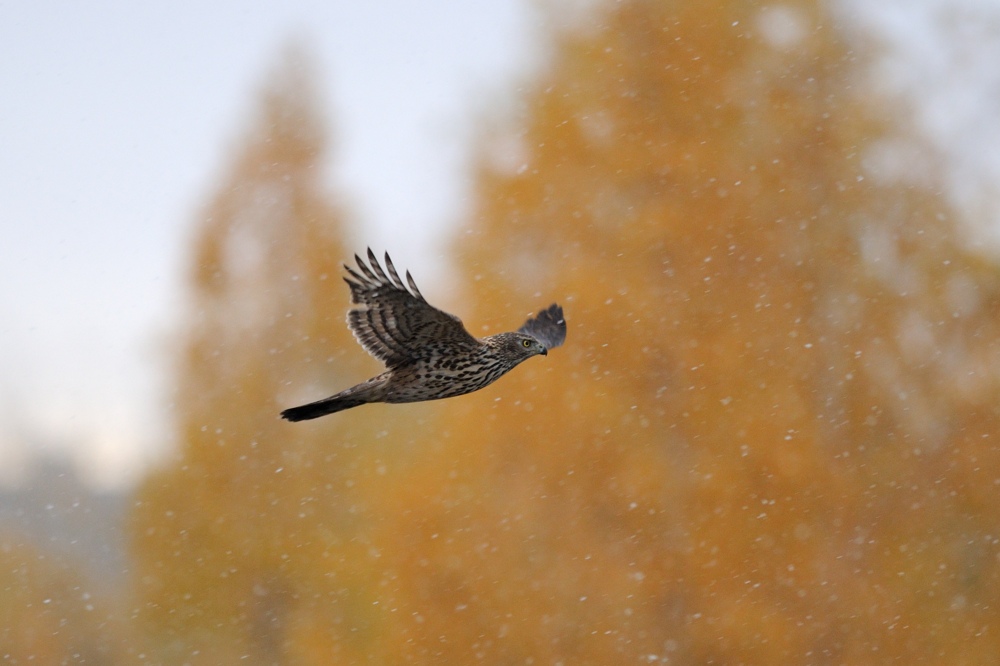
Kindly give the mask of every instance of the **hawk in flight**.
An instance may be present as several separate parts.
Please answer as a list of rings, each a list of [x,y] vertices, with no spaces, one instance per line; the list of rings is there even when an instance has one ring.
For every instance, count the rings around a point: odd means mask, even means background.
[[[387,369],[377,376],[325,399],[285,410],[280,415],[290,421],[308,420],[372,402],[400,403],[442,399],[472,392],[491,384],[523,361],[561,345],[566,338],[566,326],[561,306],[553,304],[529,320],[517,332],[508,332],[477,339],[465,329],[460,319],[428,304],[407,271],[405,285],[386,253],[384,271],[373,252],[368,249],[369,264],[356,255],[357,270],[345,265],[354,308],[348,312],[348,326],[365,350],[385,364]]]

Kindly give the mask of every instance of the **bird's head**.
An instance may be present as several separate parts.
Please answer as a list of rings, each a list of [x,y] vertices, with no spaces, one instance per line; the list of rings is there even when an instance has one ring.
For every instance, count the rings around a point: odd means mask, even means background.
[[[510,332],[491,336],[488,340],[488,344],[497,352],[513,362],[517,363],[537,355],[547,355],[547,348],[535,338],[527,334],[516,332]]]

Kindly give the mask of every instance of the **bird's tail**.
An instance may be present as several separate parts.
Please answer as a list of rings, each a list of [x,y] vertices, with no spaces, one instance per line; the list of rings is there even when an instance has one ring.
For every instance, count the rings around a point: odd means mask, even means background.
[[[289,421],[295,422],[313,419],[329,414],[341,411],[365,404],[366,400],[356,398],[342,397],[336,395],[318,401],[287,409],[281,412],[281,417]]]
[[[367,381],[324,399],[303,405],[287,409],[281,412],[281,417],[289,421],[295,422],[313,419],[326,415],[342,411],[371,402],[379,402],[383,400],[387,379],[383,374]]]

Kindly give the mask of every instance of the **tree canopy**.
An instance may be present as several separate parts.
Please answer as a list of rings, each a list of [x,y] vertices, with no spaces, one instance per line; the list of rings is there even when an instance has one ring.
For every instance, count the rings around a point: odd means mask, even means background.
[[[377,367],[353,342],[342,320],[348,299],[338,265],[351,256],[345,217],[321,184],[322,119],[296,62],[279,69],[264,91],[256,123],[197,226],[190,278],[190,315],[181,336],[175,405],[179,456],[145,483],[133,519],[137,613],[152,653],[167,662],[214,663],[858,663],[921,660],[937,663],[984,663],[998,653],[998,517],[992,509],[997,473],[1000,270],[964,244],[957,215],[939,195],[880,173],[877,159],[899,138],[890,107],[864,83],[868,54],[818,1],[795,0],[776,6],[722,0],[709,4],[630,0],[593,7],[593,19],[555,32],[549,64],[518,92],[515,116],[486,123],[480,135],[472,211],[453,241],[465,321],[475,335],[515,328],[531,310],[560,301],[569,324],[567,344],[478,393],[432,405],[363,407],[305,426],[279,421],[279,409],[355,383]]]

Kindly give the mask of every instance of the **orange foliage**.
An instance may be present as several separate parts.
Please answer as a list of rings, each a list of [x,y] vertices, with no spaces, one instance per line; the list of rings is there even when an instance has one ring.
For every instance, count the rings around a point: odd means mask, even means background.
[[[966,250],[946,205],[936,197],[866,168],[866,156],[893,132],[882,103],[860,83],[861,55],[850,49],[823,8],[808,0],[765,6],[742,2],[693,3],[627,0],[600,10],[592,26],[556,35],[551,66],[523,96],[523,119],[483,140],[472,221],[455,244],[461,275],[469,285],[461,315],[494,331],[523,320],[526,308],[562,302],[570,327],[566,346],[526,364],[484,391],[438,404],[366,407],[301,427],[277,421],[278,410],[372,374],[342,323],[346,291],[338,279],[340,217],[317,190],[315,171],[321,138],[299,89],[265,97],[264,119],[207,214],[197,245],[192,320],[181,365],[177,406],[179,460],[145,484],[133,522],[139,609],[154,657],[169,663],[493,663],[498,664],[987,662],[1000,651],[997,515],[992,509],[1000,463],[998,448],[1000,270]]]
[[[374,550],[366,539],[372,503],[357,490],[381,474],[392,449],[419,430],[408,424],[408,434],[394,431],[392,419],[375,424],[360,413],[297,428],[277,418],[279,411],[367,375],[376,364],[359,352],[343,320],[348,291],[340,278],[341,263],[348,254],[341,241],[342,217],[319,181],[324,140],[301,62],[290,60],[264,90],[260,116],[232,170],[206,211],[196,242],[191,283],[191,314],[180,356],[175,406],[179,456],[140,488],[132,522],[138,618],[149,640],[146,653],[160,663],[357,663],[380,634],[372,607]]]
[[[15,664],[28,663],[48,664],[71,663],[89,663],[114,664],[125,663],[125,646],[130,638],[122,619],[109,610],[113,605],[106,599],[96,599],[84,577],[78,574],[65,557],[39,549],[22,541],[18,534],[0,534],[0,654],[5,663]]]
[[[806,0],[772,8],[733,2],[698,4],[634,0],[608,8],[591,32],[561,34],[550,71],[526,94],[523,124],[484,144],[475,212],[457,247],[470,287],[468,321],[516,322],[527,304],[561,300],[570,325],[567,347],[506,377],[496,388],[454,403],[436,449],[396,492],[398,518],[379,538],[395,571],[388,603],[398,609],[389,662],[442,663],[832,663],[921,658],[972,662],[997,649],[997,618],[987,595],[997,593],[996,522],[984,503],[996,477],[997,338],[1000,273],[963,250],[943,201],[872,176],[863,165],[867,151],[890,132],[858,85],[851,55],[822,10]],[[785,33],[775,33],[768,12],[783,12]],[[956,288],[968,301],[954,314]],[[958,469],[973,458],[979,475]]]

